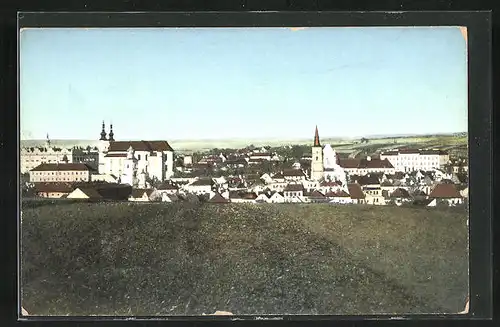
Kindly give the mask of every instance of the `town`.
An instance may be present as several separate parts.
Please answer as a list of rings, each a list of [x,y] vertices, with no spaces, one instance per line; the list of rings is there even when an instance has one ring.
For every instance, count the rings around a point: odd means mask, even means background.
[[[317,126],[309,146],[293,145],[256,147],[252,145],[239,149],[216,149],[193,153],[176,153],[167,141],[115,141],[112,124],[108,134],[104,121],[99,140],[95,146],[66,148],[52,146],[48,134],[45,146],[21,148],[21,185],[23,198],[79,199],[93,201],[176,202],[182,201],[216,203],[315,203],[383,205],[450,206],[465,205],[468,197],[468,180],[467,157],[462,154],[452,156],[445,150],[429,148],[392,147],[354,156],[338,152],[329,144],[322,144]]]

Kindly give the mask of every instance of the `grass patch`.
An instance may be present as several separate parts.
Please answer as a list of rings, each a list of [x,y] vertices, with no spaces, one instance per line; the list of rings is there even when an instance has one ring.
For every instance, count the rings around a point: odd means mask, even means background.
[[[238,314],[349,314],[458,312],[463,309],[467,288],[467,239],[466,214],[457,210],[384,207],[311,205],[262,205],[240,204],[216,205],[108,203],[76,203],[23,209],[22,236],[22,304],[33,315],[198,315],[223,309]]]

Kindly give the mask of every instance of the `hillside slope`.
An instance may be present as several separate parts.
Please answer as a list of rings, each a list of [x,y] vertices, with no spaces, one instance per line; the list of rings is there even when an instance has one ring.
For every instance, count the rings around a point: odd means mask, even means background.
[[[54,205],[23,209],[22,238],[22,304],[31,314],[94,315],[197,315],[223,310],[239,314],[348,314],[457,312],[462,310],[467,292],[467,241],[466,214],[452,209],[437,210],[378,207],[311,205],[229,205],[101,204],[78,203],[63,205]]]

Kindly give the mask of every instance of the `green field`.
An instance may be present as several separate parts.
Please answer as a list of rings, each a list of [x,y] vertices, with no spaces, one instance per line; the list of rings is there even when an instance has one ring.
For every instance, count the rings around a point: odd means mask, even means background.
[[[423,208],[311,205],[269,205],[233,204],[224,205],[71,203],[24,208],[22,226],[22,304],[32,315],[198,315],[223,310],[239,314],[355,314],[454,313],[463,310],[468,290],[467,219],[465,208]]]

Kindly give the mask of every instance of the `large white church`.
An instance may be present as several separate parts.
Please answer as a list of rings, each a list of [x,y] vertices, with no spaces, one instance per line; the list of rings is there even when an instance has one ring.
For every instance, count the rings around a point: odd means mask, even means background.
[[[173,177],[173,150],[167,141],[115,141],[112,124],[108,136],[105,130],[105,125],[103,121],[102,126],[101,136],[99,140],[99,162],[98,169],[100,175],[112,175],[121,183],[131,185],[135,187],[144,188],[149,186],[154,181],[162,182]]]
[[[320,143],[319,135],[317,125],[316,127],[314,141],[312,148],[311,174],[310,179],[318,181],[322,180],[331,181],[336,181],[341,182],[343,186],[347,186],[347,175],[344,169],[340,165],[338,155],[329,143],[322,147]]]

